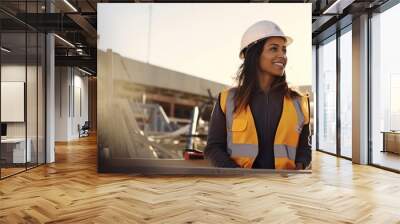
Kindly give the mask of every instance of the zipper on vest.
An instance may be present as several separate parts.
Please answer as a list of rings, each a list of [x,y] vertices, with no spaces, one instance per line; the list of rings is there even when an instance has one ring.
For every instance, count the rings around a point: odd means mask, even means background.
[[[269,127],[269,125],[270,121],[269,123],[270,118],[269,109],[269,100],[270,90],[267,90],[266,95],[266,107],[265,105],[266,110],[265,114],[266,118],[266,129],[270,128]]]
[[[269,129],[270,124],[270,120],[271,114],[269,114],[269,102],[270,90],[267,91],[266,106],[266,111],[265,115],[266,117],[266,128]],[[275,168],[275,158],[274,159],[273,161],[273,168]],[[272,150],[273,158],[274,156],[275,157],[274,152],[274,151],[273,147]],[[273,145],[272,147],[275,145],[274,144],[274,139],[272,139]],[[268,142],[268,139],[267,140]]]
[[[266,107],[265,105],[266,110],[265,114],[266,118],[266,128],[270,127],[269,126],[269,117],[271,116],[267,116],[270,114],[268,114],[269,110],[268,111],[269,97],[269,89],[266,94]]]

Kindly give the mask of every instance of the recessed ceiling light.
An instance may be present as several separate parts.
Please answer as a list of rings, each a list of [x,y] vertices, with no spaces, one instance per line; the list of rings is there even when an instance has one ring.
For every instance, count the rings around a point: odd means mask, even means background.
[[[1,47],[1,51],[3,51],[7,53],[10,53],[12,51],[4,47]]]
[[[75,48],[75,45],[74,45],[70,42],[60,36],[56,34],[53,35],[65,43],[73,48]]]
[[[69,2],[67,1],[69,0],[64,0],[64,1],[74,12],[78,12],[78,10]]]
[[[335,0],[327,9],[326,8],[322,14],[342,14],[344,9],[354,2],[356,0]]]
[[[79,70],[84,73],[91,76],[92,74],[93,76],[93,74],[85,70],[78,67],[77,66],[78,70]]]

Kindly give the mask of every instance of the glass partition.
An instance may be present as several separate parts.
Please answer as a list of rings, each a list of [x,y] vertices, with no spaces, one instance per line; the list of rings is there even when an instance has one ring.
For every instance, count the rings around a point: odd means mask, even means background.
[[[11,15],[0,12],[0,42],[1,50],[0,65],[1,97],[0,101],[1,121],[0,167],[0,178],[6,177],[36,166],[45,162],[45,60],[45,35],[34,28],[18,20]],[[23,16],[25,12],[32,13],[39,13],[44,11],[44,1],[13,1],[1,2],[0,6],[10,9],[14,9],[18,16]]]
[[[344,30],[340,37],[340,102],[340,155],[349,158],[353,157],[352,156],[352,37],[351,26]]]
[[[26,101],[27,121],[27,148],[30,152],[30,161],[28,161],[27,166],[29,168],[37,165],[37,158],[38,156],[37,149],[38,144],[37,143],[37,114],[37,104],[37,95],[38,91],[37,87],[38,65],[37,67],[38,60],[37,49],[38,36],[36,32],[27,32],[27,53],[28,51],[27,60],[27,97]]]
[[[382,13],[374,15],[371,19],[372,39],[371,57],[372,61],[371,86],[371,120],[372,154],[371,156],[373,164],[397,170],[400,170],[400,105],[398,97],[400,94],[400,65],[398,61],[398,52],[400,52],[400,45],[397,43],[400,37],[400,33],[392,27],[397,27],[400,20],[400,3]]]
[[[46,91],[45,76],[46,55],[45,48],[46,43],[45,34],[41,33],[38,33],[38,53],[37,76],[37,117],[37,161],[39,165],[45,163],[46,157],[45,152],[46,154],[45,147],[45,106],[45,101],[46,97],[45,95]]]
[[[333,36],[319,46],[318,51],[318,99],[318,135],[318,149],[324,151],[336,154],[336,106],[336,67],[336,36]]]
[[[26,59],[27,61],[26,34],[23,30],[23,32],[11,32],[7,33],[3,32],[1,35],[1,80],[1,123],[2,127],[1,152],[1,156],[2,166],[1,170],[2,178],[22,171],[26,169],[26,162],[31,162],[31,152],[26,140],[26,92],[27,88],[26,84],[27,72]]]

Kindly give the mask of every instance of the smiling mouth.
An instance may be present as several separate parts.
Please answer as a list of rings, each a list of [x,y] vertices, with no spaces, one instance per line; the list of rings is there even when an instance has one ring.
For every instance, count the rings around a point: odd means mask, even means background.
[[[272,63],[278,67],[283,68],[284,68],[285,65],[284,64],[279,62],[274,62],[276,63]]]

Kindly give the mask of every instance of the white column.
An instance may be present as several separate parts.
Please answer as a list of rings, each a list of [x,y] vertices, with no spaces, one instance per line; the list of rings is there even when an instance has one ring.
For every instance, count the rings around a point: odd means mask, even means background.
[[[352,60],[353,64],[352,69],[353,76],[352,81],[352,93],[353,97],[352,104],[352,162],[359,164],[368,164],[368,81],[368,38],[368,15],[365,14],[353,20],[352,29]]]
[[[50,163],[55,162],[55,147],[54,143],[55,127],[55,45],[54,34],[50,33],[46,35],[46,97],[46,163]],[[46,1],[46,12],[54,12],[54,6],[51,1]]]
[[[54,34],[47,34],[46,39],[46,59],[47,63],[46,72],[46,104],[47,102],[46,111],[46,147],[46,163],[51,163],[55,161],[55,147],[54,143],[55,125],[55,55],[54,50],[55,46],[54,41]]]
[[[71,115],[72,117],[71,110],[72,99],[71,94],[71,84],[72,74],[71,69],[73,68],[62,66],[60,66],[55,69],[55,81],[56,79],[55,87],[56,85],[55,92],[55,141],[70,141],[70,137]]]

